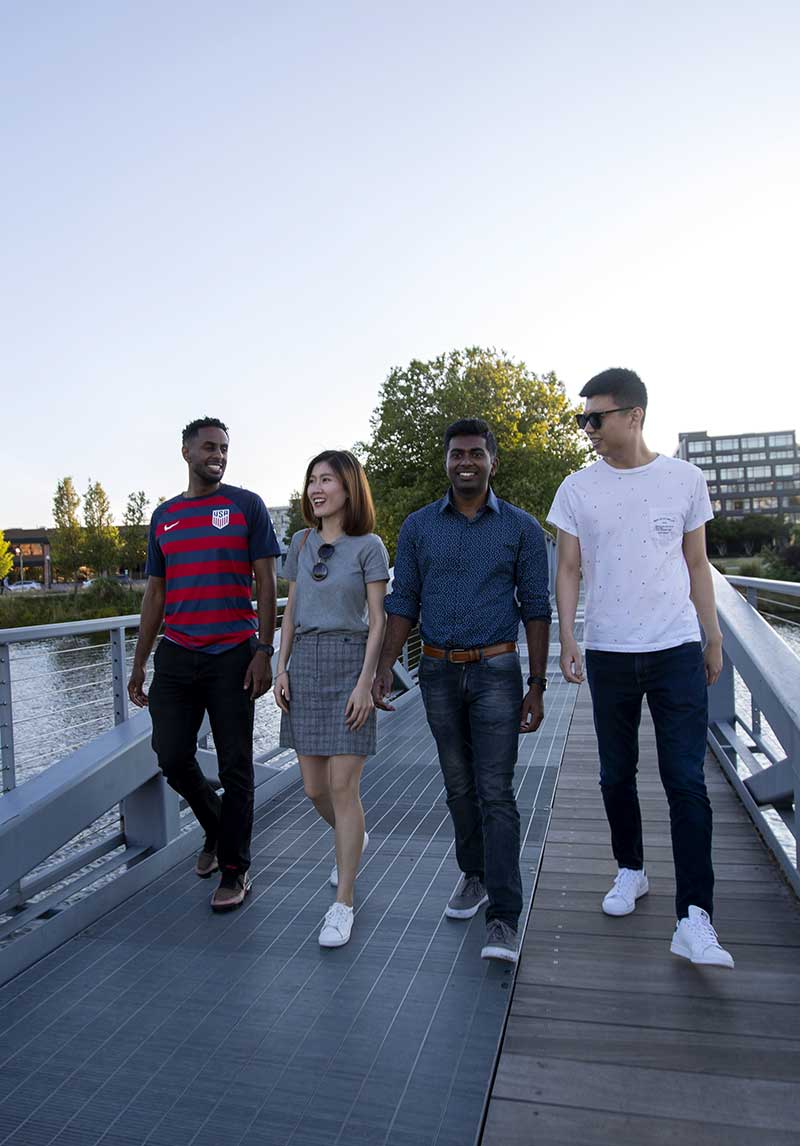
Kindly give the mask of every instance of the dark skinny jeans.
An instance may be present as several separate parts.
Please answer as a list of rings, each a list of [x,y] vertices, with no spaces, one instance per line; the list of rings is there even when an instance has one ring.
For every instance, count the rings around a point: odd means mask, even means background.
[[[152,745],[167,783],[187,801],[211,844],[216,844],[220,869],[240,873],[249,868],[254,802],[253,735],[254,703],[242,684],[253,653],[254,640],[246,640],[220,655],[193,651],[163,638],[156,652],[154,662],[155,673],[149,692],[149,707],[153,728]],[[209,715],[219,766],[219,778],[224,791],[222,798],[205,777],[196,759],[197,737],[205,712]]]
[[[689,905],[700,907],[712,915],[714,877],[711,858],[712,814],[703,772],[708,722],[707,684],[700,642],[689,642],[670,649],[639,653],[586,650],[586,664],[600,758],[600,785],[611,832],[613,854],[619,866],[640,871],[644,866],[642,825],[636,780],[639,755],[638,733],[643,699],[646,695],[655,728],[659,773],[668,799],[676,883],[676,918],[686,917]]]

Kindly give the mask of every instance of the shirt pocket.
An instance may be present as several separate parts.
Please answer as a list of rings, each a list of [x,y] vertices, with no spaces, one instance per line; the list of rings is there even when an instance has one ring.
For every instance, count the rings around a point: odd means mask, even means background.
[[[653,540],[662,548],[667,548],[682,539],[684,517],[678,509],[670,508],[651,508],[649,512],[650,526],[650,533]]]

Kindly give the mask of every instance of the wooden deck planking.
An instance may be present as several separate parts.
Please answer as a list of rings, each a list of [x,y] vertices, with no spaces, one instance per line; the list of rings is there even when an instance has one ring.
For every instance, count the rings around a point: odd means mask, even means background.
[[[597,779],[597,755],[588,690],[582,687],[573,716],[507,1024],[482,1139],[483,1146],[650,1145],[684,1142],[697,1146],[735,1146],[757,1140],[779,1146],[800,1140],[800,908],[738,799],[710,755],[705,770],[714,814],[715,926],[736,960],[735,970],[696,967],[668,952],[674,921],[674,884],[667,803],[658,777],[654,736],[648,715],[642,721],[639,785],[645,834],[645,858],[651,889],[631,916],[616,919],[603,915],[599,905],[615,871]]]

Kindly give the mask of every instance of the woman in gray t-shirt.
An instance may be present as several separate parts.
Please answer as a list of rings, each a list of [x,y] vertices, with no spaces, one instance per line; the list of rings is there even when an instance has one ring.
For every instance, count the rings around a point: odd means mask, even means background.
[[[384,597],[389,576],[388,555],[381,539],[373,532],[375,517],[371,494],[364,470],[356,458],[347,451],[324,451],[309,462],[302,494],[303,514],[310,527],[293,535],[283,571],[291,586],[283,618],[274,694],[282,713],[280,744],[296,750],[307,795],[335,832],[336,861],[329,880],[337,889],[336,901],[328,911],[319,938],[320,946],[340,946],[348,941],[352,927],[354,882],[361,854],[368,841],[359,791],[360,779],[366,757],[376,752],[376,718],[371,689],[385,628]]]

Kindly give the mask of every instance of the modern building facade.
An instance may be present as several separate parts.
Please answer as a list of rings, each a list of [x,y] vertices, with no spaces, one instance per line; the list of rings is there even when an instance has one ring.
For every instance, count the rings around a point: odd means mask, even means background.
[[[714,512],[722,517],[740,518],[752,513],[783,517],[787,521],[800,522],[800,449],[797,444],[795,431],[783,431],[768,433],[749,433],[732,436],[710,436],[705,431],[680,433],[676,456],[697,465],[705,475]]]
[[[51,583],[50,531],[44,528],[34,529],[22,529],[10,528],[3,531],[5,540],[8,542],[14,565],[8,576],[9,583],[24,579],[32,579],[42,582],[45,588],[49,588]]]

